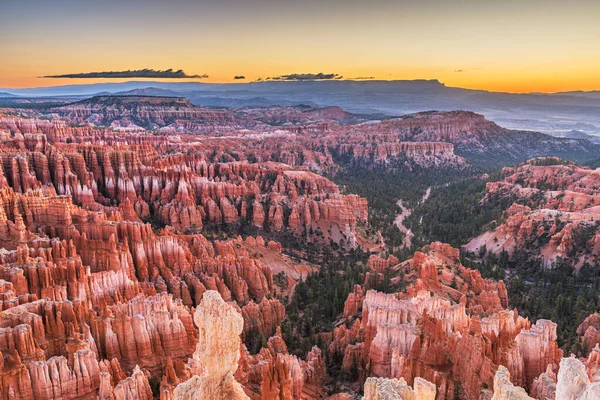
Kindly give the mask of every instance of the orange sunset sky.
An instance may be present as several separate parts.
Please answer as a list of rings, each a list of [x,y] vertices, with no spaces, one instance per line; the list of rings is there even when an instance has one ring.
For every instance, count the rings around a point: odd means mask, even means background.
[[[158,69],[182,69],[189,74],[210,75],[202,82],[232,82],[235,75],[245,75],[247,81],[293,73],[336,73],[348,78],[371,76],[377,79],[437,79],[449,86],[513,92],[584,90],[600,90],[600,1],[504,1],[446,0],[400,1],[311,0],[299,1],[275,0],[141,1],[58,1],[4,0],[0,17],[0,88],[36,87],[126,80],[70,79],[39,78],[47,75],[149,68]]]

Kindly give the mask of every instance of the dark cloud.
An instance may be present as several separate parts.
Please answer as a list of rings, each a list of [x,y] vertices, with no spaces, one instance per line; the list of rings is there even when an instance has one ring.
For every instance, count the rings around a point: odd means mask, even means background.
[[[357,77],[350,79],[353,80],[373,80],[376,78],[372,76],[368,77]]]
[[[242,80],[246,79],[246,77],[242,75],[236,75],[235,77],[234,75],[234,80]]]
[[[461,69],[457,69],[453,71],[456,73],[461,73],[466,71],[462,69]]]
[[[319,73],[313,74],[315,73],[296,73],[292,74],[273,77],[267,78],[267,80],[289,81],[304,80],[323,80],[342,79],[343,76],[336,74],[330,73],[332,74]]]
[[[168,78],[172,79],[195,78],[201,79],[208,78],[208,75],[187,75],[182,69],[175,71],[172,69],[163,70],[145,69],[140,70],[112,71],[81,73],[58,75],[44,76],[44,78]]]

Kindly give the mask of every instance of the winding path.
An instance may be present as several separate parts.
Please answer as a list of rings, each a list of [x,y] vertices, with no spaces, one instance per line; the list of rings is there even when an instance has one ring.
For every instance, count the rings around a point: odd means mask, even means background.
[[[414,236],[411,229],[410,229],[403,224],[404,220],[412,214],[412,210],[404,206],[402,199],[399,199],[396,204],[400,207],[401,211],[394,220],[394,224],[398,227],[399,230],[405,234],[402,243],[401,248],[410,248],[412,243],[412,239]],[[428,187],[425,192],[423,196],[419,202],[420,204],[426,201],[429,197],[431,193],[431,187]]]

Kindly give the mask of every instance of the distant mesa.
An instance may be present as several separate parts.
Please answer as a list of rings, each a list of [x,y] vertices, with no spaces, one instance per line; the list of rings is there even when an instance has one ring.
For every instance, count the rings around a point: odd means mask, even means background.
[[[170,69],[164,70],[143,69],[139,70],[113,71],[79,73],[58,75],[52,75],[44,76],[44,78],[69,78],[73,79],[80,78],[88,79],[99,78],[157,78],[180,79],[190,78],[201,79],[209,78],[207,74],[199,75],[187,75],[182,69],[176,70]]]

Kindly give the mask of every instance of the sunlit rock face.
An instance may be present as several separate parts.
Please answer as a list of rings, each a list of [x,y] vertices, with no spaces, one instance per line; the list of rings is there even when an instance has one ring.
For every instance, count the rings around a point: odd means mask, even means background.
[[[560,363],[560,367],[558,372],[556,388],[556,399],[563,399],[584,400],[600,398],[600,382],[591,382],[585,364],[579,360],[574,358],[564,358]]]
[[[240,355],[241,334],[243,329],[243,318],[232,306],[225,303],[217,291],[206,291],[194,315],[194,321],[199,329],[199,337],[197,346],[192,359],[187,364],[195,374],[189,380],[177,386],[174,391],[174,398],[182,400],[205,399],[225,400],[230,399],[250,399],[245,394],[242,387],[233,376],[238,367],[238,362]]]
[[[533,398],[527,395],[527,392],[523,388],[514,386],[511,380],[510,374],[506,368],[501,365],[498,369],[494,378],[494,392],[492,400],[533,400]]]
[[[362,400],[391,400],[395,399],[408,400],[434,400],[436,396],[436,388],[432,383],[420,378],[416,378],[414,384],[414,389],[407,385],[405,379],[372,378],[368,378],[364,386],[364,391],[365,395]]]

